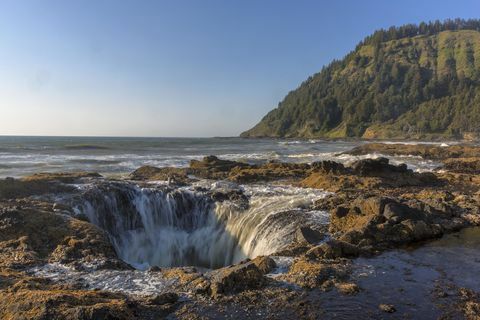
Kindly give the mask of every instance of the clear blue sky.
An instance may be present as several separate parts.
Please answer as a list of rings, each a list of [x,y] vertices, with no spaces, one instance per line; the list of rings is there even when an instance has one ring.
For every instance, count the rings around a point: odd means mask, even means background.
[[[231,136],[251,127],[267,112],[276,106],[286,93],[333,59],[342,57],[367,35],[379,28],[438,19],[480,17],[480,0],[381,1],[357,0],[334,1],[278,0],[197,0],[193,1],[101,0],[0,0],[0,134],[43,135],[186,136]]]

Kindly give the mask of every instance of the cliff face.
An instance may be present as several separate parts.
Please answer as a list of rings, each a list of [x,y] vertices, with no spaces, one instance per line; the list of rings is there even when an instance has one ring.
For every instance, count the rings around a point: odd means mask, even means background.
[[[244,137],[329,137],[397,138],[474,137],[480,132],[480,20],[456,20],[439,23],[412,25],[378,31],[364,40],[342,60],[334,61],[320,72],[312,76],[287,95],[277,108],[271,111],[254,127],[240,135]]]

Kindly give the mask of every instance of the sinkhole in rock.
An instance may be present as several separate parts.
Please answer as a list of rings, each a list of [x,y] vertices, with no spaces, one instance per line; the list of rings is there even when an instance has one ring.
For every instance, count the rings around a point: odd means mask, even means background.
[[[300,225],[318,223],[318,215],[314,216],[306,208],[319,194],[303,194],[294,189],[271,188],[251,188],[246,191],[201,188],[140,187],[134,184],[121,182],[100,184],[88,188],[76,202],[74,207],[77,214],[86,215],[90,221],[106,231],[119,257],[126,262],[138,269],[146,269],[152,266],[166,267],[187,266],[195,266],[209,268],[217,268],[235,263],[245,259],[274,253],[289,244],[293,239],[296,228]]]

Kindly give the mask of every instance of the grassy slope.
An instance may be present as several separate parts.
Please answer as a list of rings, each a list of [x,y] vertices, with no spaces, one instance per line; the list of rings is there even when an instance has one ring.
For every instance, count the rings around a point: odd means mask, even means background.
[[[318,73],[305,82],[297,89],[289,94],[277,109],[273,110],[253,128],[241,135],[255,137],[261,136],[278,137],[327,137],[334,138],[350,136],[362,136],[366,138],[426,138],[434,136],[445,136],[478,130],[480,125],[480,110],[476,111],[480,101],[478,91],[458,90],[453,94],[442,97],[425,99],[418,104],[406,106],[397,116],[381,119],[381,110],[372,110],[373,118],[364,117],[369,111],[361,113],[361,108],[368,108],[369,94],[376,100],[388,95],[374,87],[378,71],[378,62],[375,58],[375,48],[371,45],[362,45],[345,59],[342,66]],[[452,76],[460,80],[474,78],[480,70],[480,32],[469,30],[445,31],[429,36],[420,36],[388,41],[381,44],[382,64],[391,64],[406,69],[417,68],[428,77],[442,80]],[[324,109],[325,102],[318,103],[319,96],[331,94],[335,90],[341,92],[342,87],[358,89],[359,102],[348,110],[342,107],[351,101],[341,101],[336,92],[336,108]],[[332,112],[341,112],[340,121],[325,121],[325,117],[330,117]],[[408,95],[400,91],[408,87],[400,82],[390,90],[398,90],[397,94]],[[358,128],[354,131],[350,130],[352,123]],[[357,61],[367,61],[364,65]],[[327,82],[321,77],[329,77]],[[357,113],[362,114],[355,119]],[[409,80],[403,77],[404,82]]]

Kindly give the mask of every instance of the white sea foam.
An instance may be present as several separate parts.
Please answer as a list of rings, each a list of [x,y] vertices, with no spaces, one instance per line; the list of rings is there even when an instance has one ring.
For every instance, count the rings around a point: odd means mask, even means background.
[[[282,141],[278,142],[278,144],[283,145],[296,145],[300,144],[305,143],[304,141],[296,140],[291,140],[293,141],[288,140],[286,141]]]
[[[448,141],[444,142],[438,141],[381,141],[381,143],[386,144],[396,144],[415,145],[440,145],[444,144],[455,145],[461,143],[458,141]]]
[[[293,257],[279,256],[272,256],[271,258],[275,261],[276,267],[267,276],[274,278],[278,276],[287,272],[292,264],[293,264],[294,259]]]
[[[316,155],[312,153],[301,153],[299,154],[294,154],[288,155],[285,157],[290,158],[310,158],[317,157],[320,155],[318,154]]]
[[[251,153],[237,153],[221,154],[217,156],[222,159],[223,159],[239,161],[244,160],[264,160],[279,159],[280,155],[277,153],[273,151],[269,152]]]
[[[150,295],[157,294],[168,291],[172,288],[175,283],[173,279],[165,279],[160,272],[152,272],[125,270],[95,270],[79,271],[64,265],[56,263],[51,263],[39,267],[35,267],[27,271],[37,276],[53,280],[58,283],[79,284],[84,286],[88,289],[96,289],[114,292],[119,292],[137,295]]]

